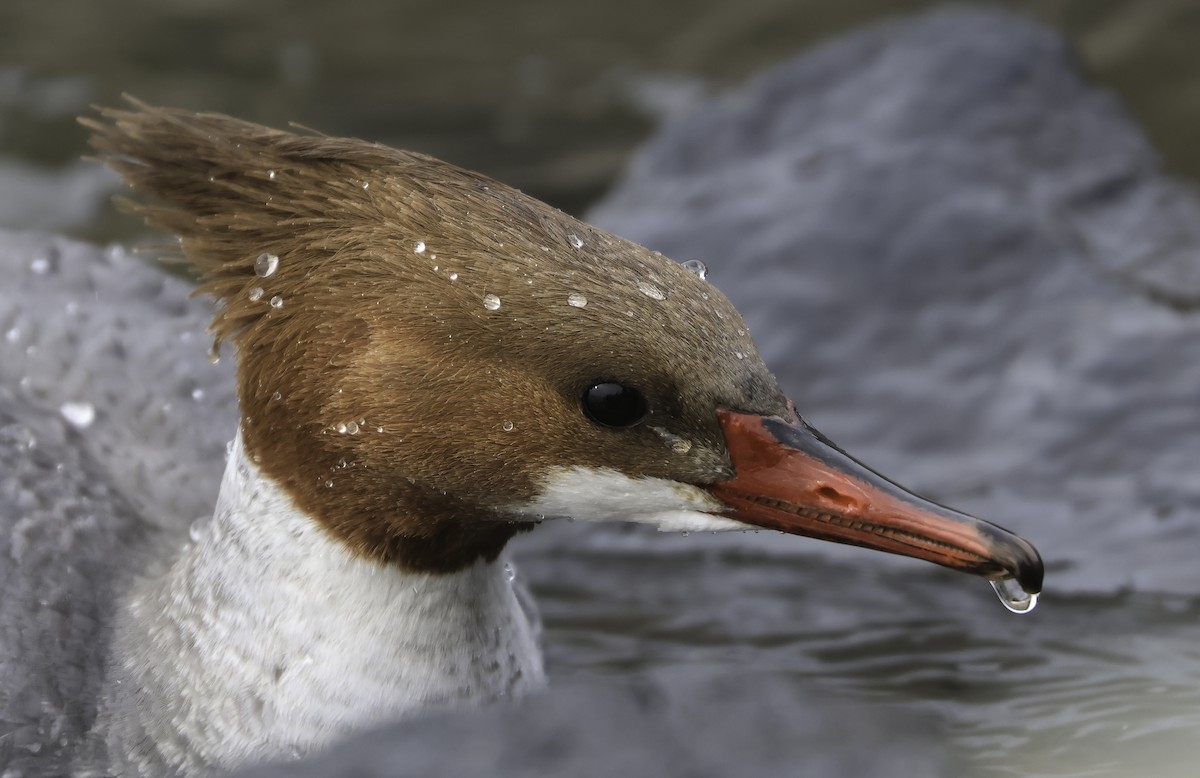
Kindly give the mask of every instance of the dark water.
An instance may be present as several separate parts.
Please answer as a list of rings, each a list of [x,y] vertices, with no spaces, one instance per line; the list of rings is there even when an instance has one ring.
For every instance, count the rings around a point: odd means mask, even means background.
[[[983,776],[1182,776],[1195,774],[1200,707],[1200,602],[1196,597],[1145,594],[1047,594],[1035,612],[1020,618],[1005,611],[982,582],[913,565],[881,571],[865,553],[839,561],[802,553],[779,555],[779,546],[804,547],[806,541],[789,538],[776,541],[774,552],[727,548],[724,539],[694,538],[675,545],[674,553],[646,551],[662,538],[644,538],[643,550],[573,551],[561,532],[556,553],[539,555],[524,564],[545,612],[551,676],[635,673],[689,663],[707,663],[728,674],[767,673],[775,684],[821,690],[817,700],[864,700],[930,716],[941,733],[936,741],[962,760],[964,774]],[[851,742],[830,745],[836,751],[857,747]]]
[[[113,103],[126,91],[151,102],[225,112],[275,125],[296,121],[332,134],[351,134],[423,151],[494,176],[576,214],[600,195],[659,117],[688,107],[699,96],[729,87],[813,44],[875,19],[940,5],[932,0],[899,0],[779,2],[774,0],[645,3],[634,0],[566,6],[541,0],[505,4],[386,2],[207,4],[168,3],[11,0],[0,5],[0,183],[0,227],[50,227],[101,240],[130,236],[132,227],[98,207],[105,182],[76,164],[85,140],[73,119],[93,103]],[[995,4],[1029,13],[1069,34],[1088,70],[1127,101],[1175,170],[1200,176],[1200,152],[1193,140],[1200,118],[1200,57],[1193,43],[1200,31],[1200,7],[1192,0],[1015,0]]]
[[[925,463],[911,463],[885,440],[867,457],[893,475],[1029,522],[1017,527],[1048,551],[1048,590],[1036,612],[1022,618],[1005,612],[984,582],[921,566],[769,535],[664,537],[643,531],[565,525],[540,529],[518,545],[518,557],[543,609],[550,674],[560,684],[627,681],[692,666],[734,680],[750,672],[775,688],[799,690],[797,720],[828,700],[929,722],[918,748],[943,750],[969,776],[1192,776],[1200,757],[1200,589],[1192,560],[1200,544],[1196,532],[1140,514],[1124,522],[1104,512],[1105,484],[1063,481],[1064,491],[1091,491],[1102,523],[1038,525],[1041,492],[987,493],[978,476],[1013,464],[947,448],[953,423],[929,440],[913,440]],[[92,102],[111,102],[125,90],[148,100],[225,111],[277,125],[293,119],[328,132],[353,134],[426,151],[489,173],[578,212],[605,190],[631,150],[650,131],[654,118],[875,15],[911,10],[929,3],[789,3],[768,1],[742,4],[519,4],[358,3],[220,6],[10,2],[0,7],[0,226],[50,228],[101,239],[136,234],[137,226],[104,207],[111,180],[75,162],[83,142],[72,118]],[[1037,13],[1071,33],[1092,73],[1124,96],[1176,170],[1200,172],[1193,132],[1200,118],[1199,6],[1186,0],[1153,3],[1066,0],[1008,4]],[[835,438],[852,437],[862,415],[903,413],[906,406],[838,407],[847,374],[807,380],[792,362],[794,391],[809,398]],[[1154,533],[1173,556],[1138,555],[1138,538]],[[732,280],[724,283],[765,298],[771,278]],[[888,392],[904,386],[903,357],[877,356],[893,373]],[[829,753],[845,754],[874,744],[830,739]],[[977,429],[976,451],[987,452],[998,427]],[[1039,431],[1017,428],[995,448],[1016,452],[1014,441]],[[1081,430],[1080,437],[1104,436],[1104,423]],[[1123,544],[1142,567],[1120,561]],[[913,385],[913,408],[929,388]],[[764,320],[759,345],[775,337]]]

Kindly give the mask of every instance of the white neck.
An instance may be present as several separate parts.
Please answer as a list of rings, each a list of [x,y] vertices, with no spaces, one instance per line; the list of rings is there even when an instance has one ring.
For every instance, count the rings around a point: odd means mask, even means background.
[[[479,703],[542,686],[545,679],[534,630],[514,591],[511,569],[504,558],[445,575],[411,573],[360,559],[322,530],[244,456],[240,432],[231,452],[215,514],[163,576],[142,581],[131,594],[116,632],[109,700],[99,725],[108,729],[109,758],[133,773],[196,772],[254,761],[302,756],[357,728],[428,707],[453,703]]]

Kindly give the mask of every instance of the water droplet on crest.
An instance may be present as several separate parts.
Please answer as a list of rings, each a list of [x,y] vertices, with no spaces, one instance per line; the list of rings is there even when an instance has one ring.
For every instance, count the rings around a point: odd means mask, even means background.
[[[449,274],[449,278],[452,282],[457,281],[459,276],[456,272],[453,272]]]
[[[426,245],[424,241],[419,240],[414,243],[413,248],[414,252],[418,254],[423,254],[426,250]]]
[[[704,262],[696,259],[691,259],[682,263],[684,268],[688,270],[703,280],[707,278],[708,270]]]
[[[1022,614],[1030,612],[1037,606],[1039,594],[1025,592],[1014,578],[1006,578],[997,580],[990,580],[989,582],[1005,608],[1014,613]]]
[[[281,392],[277,391],[275,391],[272,395],[272,400],[277,401],[281,400],[282,396]]]
[[[514,423],[510,420],[507,420],[503,423],[502,428],[505,432],[509,432],[513,431],[514,427]]]
[[[645,281],[637,281],[637,287],[641,293],[652,299],[661,301],[666,299],[666,295],[664,291],[658,287]]]
[[[484,295],[483,302],[485,308],[493,311],[497,310],[501,307],[501,303],[500,299],[497,295],[489,293],[489,294]]]
[[[261,287],[252,287],[248,292],[248,296],[249,300],[253,301],[257,301],[261,299],[264,295],[264,289]]]
[[[357,435],[359,431],[359,427],[358,423],[354,421],[349,421],[345,426],[347,434],[353,435]]]
[[[274,170],[269,170],[267,175],[270,180],[274,180],[277,176],[277,172]]]
[[[279,262],[279,256],[265,252],[259,255],[255,260],[254,265],[254,270],[257,276],[265,278],[271,276],[276,272]]]
[[[272,308],[278,309],[282,307],[284,303],[283,297],[276,295],[270,299],[269,303]]]
[[[567,299],[568,304],[573,307],[580,308],[586,307],[588,301],[585,295],[578,293],[571,293]]]
[[[580,249],[584,246],[584,242],[582,238],[575,234],[569,234],[568,239],[571,245],[576,249]]]

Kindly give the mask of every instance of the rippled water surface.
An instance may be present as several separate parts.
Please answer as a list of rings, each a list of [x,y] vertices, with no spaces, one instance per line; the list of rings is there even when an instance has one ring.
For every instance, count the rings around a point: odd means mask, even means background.
[[[612,544],[572,549],[586,531],[553,530],[555,550],[528,555],[522,568],[537,592],[548,627],[546,638],[552,677],[639,673],[686,663],[709,664],[730,675],[767,672],[777,683],[890,705],[932,716],[949,752],[960,756],[969,775],[1194,776],[1200,721],[1200,601],[1193,597],[1143,593],[1061,594],[1050,588],[1035,613],[1019,617],[1004,610],[983,581],[907,563],[879,568],[870,554],[848,553],[841,561],[805,554],[803,539],[698,537],[672,540],[633,530]],[[848,740],[829,745],[836,752],[871,746]],[[654,551],[655,541],[667,541],[671,550]],[[943,741],[932,739],[925,748],[938,749]],[[639,545],[629,536],[647,535]]]

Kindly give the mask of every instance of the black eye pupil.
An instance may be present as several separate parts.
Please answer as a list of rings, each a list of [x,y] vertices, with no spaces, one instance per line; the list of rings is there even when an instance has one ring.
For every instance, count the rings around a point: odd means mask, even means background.
[[[592,420],[602,425],[621,428],[633,426],[642,421],[648,412],[646,400],[640,391],[615,382],[596,382],[583,393],[582,404],[586,415]]]

